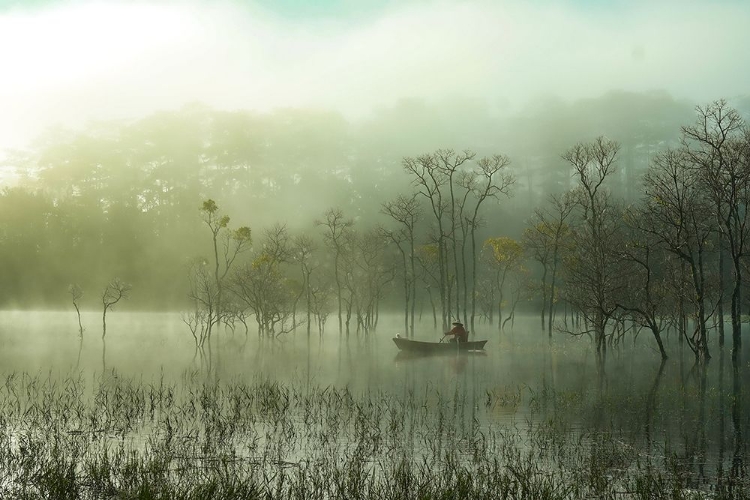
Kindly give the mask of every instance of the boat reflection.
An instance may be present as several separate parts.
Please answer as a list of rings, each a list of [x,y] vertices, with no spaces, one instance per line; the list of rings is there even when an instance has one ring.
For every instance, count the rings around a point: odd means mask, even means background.
[[[469,358],[482,358],[487,357],[487,352],[483,350],[479,350],[459,351],[448,351],[427,353],[410,351],[400,351],[395,355],[394,362],[402,364],[415,363],[419,363],[419,360],[436,360],[436,364],[443,364],[451,369],[451,371],[457,374],[463,373],[468,365]]]
[[[447,359],[454,358],[461,358],[465,359],[470,356],[481,357],[487,356],[487,352],[483,350],[468,350],[460,351],[456,350],[454,351],[431,352],[399,351],[394,358],[395,361],[400,362],[418,359],[435,358],[443,358]]]

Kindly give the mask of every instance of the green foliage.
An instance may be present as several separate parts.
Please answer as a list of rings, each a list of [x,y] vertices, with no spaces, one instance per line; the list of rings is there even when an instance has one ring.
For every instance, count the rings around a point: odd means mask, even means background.
[[[239,242],[251,242],[252,238],[251,237],[251,231],[249,227],[243,226],[233,231],[232,236],[233,239]]]
[[[0,260],[6,269],[0,287],[0,304],[7,307],[62,306],[66,284],[76,282],[85,290],[95,289],[112,275],[120,276],[140,290],[132,305],[144,308],[183,308],[188,284],[184,266],[193,255],[207,255],[212,250],[200,234],[201,217],[212,216],[218,229],[240,226],[231,236],[235,241],[250,241],[250,234],[242,226],[268,227],[277,222],[288,223],[293,234],[312,227],[314,215],[338,206],[365,232],[381,222],[382,201],[395,198],[409,182],[400,161],[416,151],[445,151],[458,146],[476,148],[478,158],[499,146],[515,161],[520,153],[529,158],[528,196],[519,197],[507,207],[490,206],[479,227],[478,241],[497,234],[520,235],[527,215],[547,193],[559,192],[570,180],[559,166],[559,152],[582,137],[605,133],[623,143],[623,163],[631,166],[613,190],[629,191],[654,151],[678,137],[680,127],[690,115],[690,106],[662,93],[633,94],[620,92],[569,104],[547,102],[505,122],[493,118],[484,106],[450,102],[441,108],[413,99],[376,112],[367,123],[353,124],[332,112],[290,109],[261,114],[246,111],[224,112],[194,104],[175,111],[160,112],[129,123],[99,123],[83,131],[51,130],[24,151],[9,152],[6,163],[19,173],[20,185],[0,192]],[[424,220],[416,229],[419,244],[428,244],[417,251],[424,266],[430,263],[428,234],[434,231]],[[505,143],[496,144],[499,130],[507,130]],[[467,182],[466,187],[476,189],[480,186]],[[465,171],[455,178],[458,186]]]
[[[210,214],[214,214],[218,209],[218,207],[215,201],[211,199],[209,199],[203,202],[201,210]]]

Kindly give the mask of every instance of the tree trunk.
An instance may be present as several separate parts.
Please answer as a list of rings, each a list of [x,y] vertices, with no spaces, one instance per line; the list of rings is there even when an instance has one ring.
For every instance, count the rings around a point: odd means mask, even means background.
[[[553,259],[553,264],[551,281],[550,290],[549,302],[548,317],[548,335],[551,339],[552,333],[552,327],[554,314],[554,310],[556,289],[556,281],[557,259],[556,255],[557,251],[555,249],[555,256]]]
[[[543,264],[543,275],[541,280],[542,292],[542,299],[543,303],[541,311],[541,319],[542,331],[544,331],[546,323],[545,318],[546,318],[547,300],[547,274],[548,270],[546,264]]]
[[[106,335],[106,318],[107,308],[105,305],[103,312],[102,320],[103,322],[102,338],[104,341],[104,339]]]
[[[414,237],[413,239],[413,233],[410,238],[410,258],[411,276],[410,280],[411,294],[411,305],[410,330],[409,332],[412,339],[414,336],[415,313],[416,301],[416,286],[417,282],[415,264]]]
[[[81,342],[83,338],[83,330],[80,311],[78,306],[74,301],[74,306],[76,310],[79,326],[79,334],[81,338]]]
[[[742,278],[741,263],[739,258],[733,258],[735,271],[735,281],[732,295],[731,314],[733,343],[732,350],[732,358],[736,363],[741,347],[741,296]]]
[[[476,242],[474,225],[472,225],[471,233],[472,253],[472,279],[471,302],[470,325],[470,329],[473,333],[475,329],[476,301],[477,266],[476,247]]]
[[[664,362],[668,357],[665,350],[660,334],[659,328],[655,325],[651,325],[651,329],[660,351],[661,358]]]
[[[718,275],[719,298],[717,306],[719,347],[723,348],[725,342],[724,319],[724,311],[723,307],[724,303],[724,291],[725,287],[724,280],[724,270],[725,266],[724,257],[724,247],[723,242],[724,238],[720,232],[717,236],[718,240],[719,238],[718,245],[719,250]]]

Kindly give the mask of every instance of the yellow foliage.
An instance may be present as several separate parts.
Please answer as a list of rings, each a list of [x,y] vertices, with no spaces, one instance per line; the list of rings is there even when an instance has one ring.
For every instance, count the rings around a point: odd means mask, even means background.
[[[266,253],[262,253],[252,262],[251,266],[253,270],[258,270],[264,266],[272,263],[272,259],[270,255]]]
[[[435,244],[429,244],[427,245],[423,245],[417,248],[417,252],[424,258],[436,261],[438,257],[438,246]]]
[[[520,243],[512,238],[508,237],[498,237],[494,238],[488,238],[484,243],[484,248],[490,248],[495,261],[499,264],[512,262],[520,259],[523,254],[523,249]]]

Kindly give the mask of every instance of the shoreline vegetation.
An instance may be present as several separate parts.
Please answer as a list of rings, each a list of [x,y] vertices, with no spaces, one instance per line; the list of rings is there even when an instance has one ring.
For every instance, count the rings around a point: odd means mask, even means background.
[[[645,416],[645,435],[618,421],[618,399],[549,387],[511,387],[490,391],[462,390],[459,381],[442,387],[426,384],[390,392],[377,389],[351,390],[347,387],[320,386],[300,381],[278,382],[259,376],[247,381],[236,379],[218,380],[198,371],[185,371],[178,381],[122,376],[114,369],[94,377],[75,372],[64,378],[19,372],[6,374],[0,382],[0,494],[7,498],[305,498],[517,498],[540,499],[595,498],[746,498],[750,490],[743,463],[744,454],[741,435],[734,443],[721,441],[718,461],[706,455],[705,421],[687,424],[699,438],[680,452],[680,444],[658,434],[654,419],[656,389],[663,370],[659,371],[652,391],[630,402],[632,415]],[[679,395],[705,410],[706,384],[698,384]],[[738,417],[737,401],[726,398],[727,414]]]

